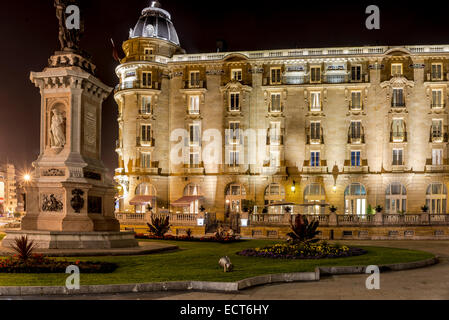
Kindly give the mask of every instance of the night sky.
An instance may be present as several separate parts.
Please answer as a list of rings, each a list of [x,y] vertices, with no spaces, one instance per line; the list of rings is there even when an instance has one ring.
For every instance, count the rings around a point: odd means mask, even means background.
[[[449,0],[440,3],[433,1],[421,2],[419,7],[411,1],[336,1],[332,2],[316,1],[268,1],[264,0],[214,1],[199,0],[195,1],[161,0],[163,8],[169,11],[183,47],[189,53],[216,52],[216,40],[223,39],[228,43],[228,51],[343,46],[386,45],[449,44]],[[0,15],[1,34],[0,67],[0,161],[10,160],[21,171],[31,168],[31,163],[36,160],[39,152],[40,91],[29,81],[29,71],[42,71],[51,55],[58,49],[58,25],[52,0],[3,0]],[[91,54],[98,69],[97,76],[109,86],[115,86],[117,82],[114,71],[117,63],[112,59],[111,37],[119,47],[128,36],[129,29],[135,25],[143,8],[148,6],[150,0],[81,0],[86,31],[81,46]],[[117,109],[112,94],[104,104],[103,121],[103,158],[106,166],[113,172],[116,166],[115,141],[118,135],[117,122]],[[372,4],[379,5],[381,13],[381,31],[370,31],[365,28],[366,7]],[[427,3],[430,7],[421,7]]]

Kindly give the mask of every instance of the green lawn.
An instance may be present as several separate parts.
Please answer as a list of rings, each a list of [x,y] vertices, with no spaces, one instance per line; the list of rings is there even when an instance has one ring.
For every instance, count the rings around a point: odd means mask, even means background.
[[[255,276],[269,274],[312,271],[318,266],[344,266],[377,265],[417,261],[432,258],[432,254],[423,252],[389,248],[369,247],[361,247],[369,252],[365,256],[335,259],[301,261],[297,260],[275,260],[260,258],[240,257],[235,253],[247,248],[261,247],[275,243],[274,241],[260,240],[253,240],[232,244],[173,242],[166,242],[178,245],[181,249],[180,251],[143,256],[123,257],[106,257],[75,259],[73,261],[79,260],[104,261],[117,263],[119,267],[113,274],[91,274],[81,275],[81,285],[121,284],[192,280],[227,282],[236,281]],[[64,286],[67,275],[63,274],[0,274],[0,286]],[[234,272],[225,274],[217,261],[226,254],[230,257],[234,265]]]

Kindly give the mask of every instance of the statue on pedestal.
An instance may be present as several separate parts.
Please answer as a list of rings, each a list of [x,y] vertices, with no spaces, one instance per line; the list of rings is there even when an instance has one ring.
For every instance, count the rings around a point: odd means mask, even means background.
[[[59,39],[60,43],[61,51],[69,50],[78,51],[80,50],[80,40],[84,31],[84,26],[82,21],[80,21],[80,28],[78,29],[75,28],[71,29],[67,28],[66,20],[69,16],[66,12],[67,7],[71,5],[79,6],[79,0],[55,0],[54,5],[56,9],[56,15],[59,21]]]
[[[65,124],[65,120],[62,114],[59,113],[58,110],[54,109],[52,118],[51,123],[51,146],[55,148],[63,148],[66,144]]]

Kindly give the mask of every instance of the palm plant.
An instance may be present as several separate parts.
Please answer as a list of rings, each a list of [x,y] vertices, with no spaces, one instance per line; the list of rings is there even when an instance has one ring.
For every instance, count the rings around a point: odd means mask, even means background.
[[[383,207],[379,205],[377,206],[376,206],[375,210],[377,213],[381,213],[383,211]]]
[[[295,217],[295,222],[291,224],[292,232],[286,235],[290,238],[290,242],[297,243],[302,243],[306,244],[311,243],[315,243],[319,241],[316,237],[320,234],[317,230],[319,226],[319,221],[315,221],[310,224],[306,216],[299,215]]]
[[[13,250],[17,255],[20,260],[25,262],[30,259],[33,255],[34,250],[36,246],[35,245],[34,241],[29,241],[27,236],[23,236],[19,238],[16,238],[14,242],[11,246]]]
[[[429,207],[427,205],[423,205],[425,206],[421,207],[421,209],[423,213],[427,213],[429,211]]]
[[[170,225],[169,216],[165,216],[167,217],[151,217],[151,224],[147,223],[149,230],[150,233],[157,237],[164,237],[164,236],[170,229]]]
[[[329,209],[332,213],[336,213],[338,210],[338,208],[332,205]]]

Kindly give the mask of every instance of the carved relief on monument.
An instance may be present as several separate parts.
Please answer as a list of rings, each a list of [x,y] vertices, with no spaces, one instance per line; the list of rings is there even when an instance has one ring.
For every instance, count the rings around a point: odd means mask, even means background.
[[[61,169],[56,169],[52,168],[52,169],[43,170],[41,173],[42,176],[47,177],[64,177],[65,175],[65,170]]]
[[[84,150],[89,153],[96,154],[97,152],[97,111],[95,107],[86,103],[84,113]]]
[[[42,210],[44,212],[59,212],[63,211],[64,206],[62,200],[63,196],[59,194],[41,194],[41,198]]]

